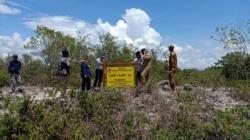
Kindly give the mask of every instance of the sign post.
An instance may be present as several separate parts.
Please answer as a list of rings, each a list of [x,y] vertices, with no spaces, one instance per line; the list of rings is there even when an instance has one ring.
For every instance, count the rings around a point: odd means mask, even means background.
[[[135,75],[135,64],[131,63],[116,63],[112,64],[105,64],[104,69],[104,87],[110,88],[114,88],[131,87],[135,87],[136,80]]]

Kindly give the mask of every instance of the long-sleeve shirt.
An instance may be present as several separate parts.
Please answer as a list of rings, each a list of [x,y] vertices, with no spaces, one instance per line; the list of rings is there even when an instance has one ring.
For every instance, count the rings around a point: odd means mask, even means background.
[[[175,52],[171,52],[169,56],[169,70],[173,72],[176,72],[177,68],[177,57]]]
[[[142,68],[143,66],[143,71],[149,71],[151,68],[151,60],[152,62],[151,55],[148,53],[143,56],[143,61]]]
[[[21,66],[21,62],[17,60],[13,60],[9,62],[8,68],[8,72],[11,74],[20,74]]]
[[[82,61],[81,64],[81,77],[91,77],[92,76],[90,68],[88,64],[84,61]]]

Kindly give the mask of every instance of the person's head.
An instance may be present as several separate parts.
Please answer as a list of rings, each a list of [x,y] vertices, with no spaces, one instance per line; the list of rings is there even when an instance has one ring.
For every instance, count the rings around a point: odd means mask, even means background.
[[[143,56],[146,50],[144,47],[142,50],[141,48],[141,53]]]
[[[104,62],[106,58],[105,54],[102,54],[100,58],[101,62]]]
[[[86,55],[82,55],[81,57],[81,61],[87,61],[88,60],[88,56]]]
[[[69,53],[68,50],[64,49],[62,52],[62,57],[67,57],[65,58],[69,57]]]
[[[138,51],[134,54],[136,54],[136,58],[140,59],[141,57],[141,53],[142,52]]]
[[[13,54],[13,58],[14,60],[18,60],[18,55],[17,54]]]
[[[100,62],[104,62],[105,60],[105,56],[102,56],[100,60],[102,61]]]
[[[171,45],[168,47],[170,52],[174,51],[174,45]]]

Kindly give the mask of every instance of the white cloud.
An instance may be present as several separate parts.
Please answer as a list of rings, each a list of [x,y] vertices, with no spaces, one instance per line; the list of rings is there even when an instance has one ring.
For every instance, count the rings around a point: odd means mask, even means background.
[[[21,10],[13,7],[11,7],[6,4],[5,0],[0,0],[0,13],[5,14],[17,14],[21,13]]]
[[[131,9],[127,9],[125,13],[120,20],[118,20],[116,24],[112,25],[108,22],[103,21],[102,19],[98,19],[96,24],[91,24],[82,20],[67,16],[48,16],[30,19],[28,19],[25,23],[26,26],[34,30],[38,25],[42,25],[65,33],[70,35],[77,36],[78,34],[85,35],[89,35],[90,41],[92,43],[98,43],[99,39],[98,38],[98,34],[101,33],[101,34],[109,32],[110,33],[117,38],[117,42],[122,42],[133,45],[139,48],[145,47],[152,48],[160,45],[161,39],[160,34],[153,29],[150,25],[150,18],[144,10],[132,8]]]
[[[65,16],[44,16],[36,18],[26,19],[24,24],[31,29],[35,30],[38,25],[42,25],[73,36],[82,35],[88,35],[90,39],[90,43],[98,44],[99,40],[98,35],[100,33],[105,33],[109,32],[117,38],[116,42],[131,44],[138,48],[146,47],[147,48],[154,48],[160,46],[162,38],[160,34],[152,27],[150,25],[150,18],[144,10],[138,9],[133,8],[131,9],[127,9],[124,15],[113,25],[108,22],[101,19],[98,19],[96,23],[92,24],[80,19],[77,19],[73,17]],[[175,51],[176,50],[178,58],[178,66],[182,68],[194,68],[203,69],[214,64],[221,56],[225,54],[225,50],[221,49],[220,47],[208,49],[205,51],[201,51],[205,49],[199,49],[189,45],[182,46],[176,45]],[[15,33],[11,36],[0,36],[0,56],[7,56],[8,54],[19,53],[17,54],[29,53],[29,51],[23,48],[23,44],[29,39],[23,39],[19,33]],[[205,39],[201,41],[202,46],[211,46],[211,40]],[[168,47],[161,47],[161,52],[168,51]],[[2,0],[0,0],[0,5],[1,3]]]
[[[0,57],[5,57],[9,55],[16,54],[30,53],[29,52],[29,50],[23,48],[23,46],[27,41],[28,43],[28,39],[22,39],[21,35],[19,33],[15,33],[11,36],[4,36],[0,35]]]

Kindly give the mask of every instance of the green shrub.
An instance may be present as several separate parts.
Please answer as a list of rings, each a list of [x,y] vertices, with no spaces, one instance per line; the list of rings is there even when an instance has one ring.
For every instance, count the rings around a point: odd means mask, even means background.
[[[148,121],[147,117],[143,114],[138,112],[126,112],[125,116],[124,117],[123,122],[122,122],[125,135],[125,139],[142,139],[142,138],[145,134],[144,135],[143,130],[145,126],[148,122]]]
[[[9,78],[8,74],[6,70],[1,70],[0,68],[0,87],[2,87],[7,84],[8,78]]]
[[[209,87],[220,87],[225,85],[225,79],[223,75],[221,73],[222,70],[219,68],[208,68],[208,69],[201,71],[202,70],[189,69],[179,70],[177,73],[177,81],[178,85],[190,84],[195,85]]]

